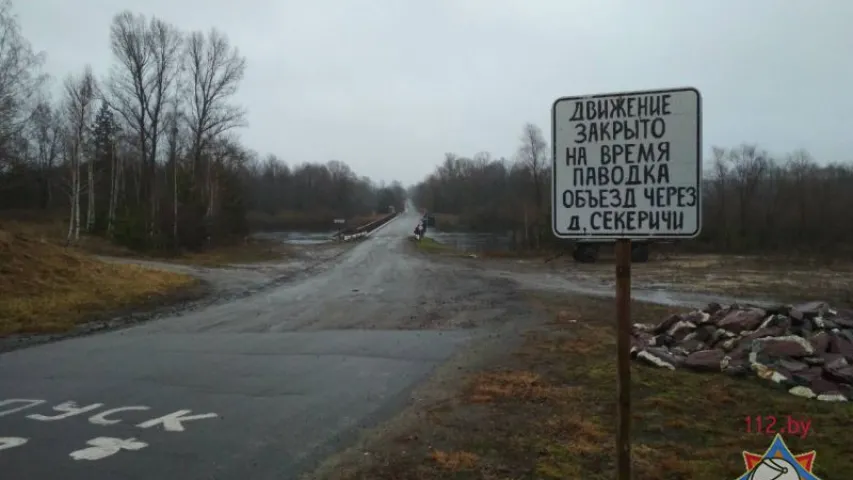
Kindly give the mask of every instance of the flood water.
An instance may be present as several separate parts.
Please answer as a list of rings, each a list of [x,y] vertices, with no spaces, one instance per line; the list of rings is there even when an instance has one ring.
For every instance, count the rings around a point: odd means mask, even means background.
[[[504,234],[498,233],[453,232],[445,232],[435,229],[428,229],[425,236],[431,238],[442,244],[451,246],[458,250],[467,252],[500,251],[508,251],[512,250],[512,237],[510,231]]]
[[[254,234],[256,238],[281,241],[283,243],[293,245],[315,245],[329,243],[333,241],[333,236],[338,231],[334,230],[322,232],[293,231],[271,232],[262,232]]]
[[[512,238],[510,232],[505,233],[445,232],[435,229],[428,229],[426,235],[440,243],[448,245],[458,250],[473,253],[487,251],[512,251]],[[260,232],[253,234],[256,238],[279,241],[286,244],[295,245],[318,245],[334,242],[333,237],[337,231],[331,230],[322,232],[300,231]]]

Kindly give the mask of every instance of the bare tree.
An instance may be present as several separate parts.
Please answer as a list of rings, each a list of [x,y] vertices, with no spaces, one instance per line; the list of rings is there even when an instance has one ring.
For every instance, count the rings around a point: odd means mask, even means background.
[[[11,0],[0,0],[0,170],[13,159],[14,148],[12,144],[23,130],[35,106],[42,86],[47,77],[38,71],[44,60],[44,54],[34,52],[29,42],[22,35],[18,21],[12,10]]]
[[[212,183],[213,173],[211,161],[209,158],[205,167],[201,165],[206,150],[223,134],[232,129],[245,125],[245,111],[240,107],[229,103],[236,92],[245,73],[246,61],[240,54],[236,47],[232,47],[227,37],[213,28],[206,36],[200,32],[192,32],[186,43],[186,66],[189,79],[187,86],[190,92],[187,118],[192,136],[192,168],[196,182],[203,182],[209,215],[212,209],[214,195]]]
[[[80,198],[81,192],[80,169],[82,158],[85,154],[90,126],[92,122],[94,98],[96,86],[91,69],[88,65],[80,76],[70,76],[65,80],[66,103],[65,107],[67,123],[67,142],[69,150],[68,157],[71,177],[70,196],[71,210],[67,240],[70,242],[79,240],[80,220]]]
[[[111,29],[111,49],[118,63],[112,72],[108,100],[136,136],[142,163],[140,167],[140,193],[145,206],[144,218],[148,236],[152,233],[154,216],[156,169],[159,139],[168,96],[179,72],[181,36],[175,27],[154,17],[148,22],[144,16],[125,11],[115,16]]]
[[[548,162],[547,143],[540,128],[536,124],[526,123],[521,138],[522,143],[518,151],[518,157],[520,164],[529,172],[534,211],[534,221],[532,226],[537,229],[534,236],[538,247],[541,235],[538,228],[544,212],[543,205],[545,199],[543,195],[545,187],[545,174]],[[526,206],[524,210],[525,235],[527,235],[528,223],[528,214]]]
[[[30,124],[30,136],[35,145],[36,165],[39,187],[39,208],[46,209],[50,207],[52,198],[54,176],[53,171],[62,147],[62,139],[61,122],[48,100],[42,100],[37,105],[33,112]]]

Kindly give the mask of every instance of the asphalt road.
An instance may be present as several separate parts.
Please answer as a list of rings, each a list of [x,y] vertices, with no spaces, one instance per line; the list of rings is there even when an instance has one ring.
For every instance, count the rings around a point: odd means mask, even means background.
[[[98,479],[291,479],[312,469],[319,461],[349,444],[360,430],[377,424],[403,406],[410,391],[441,363],[473,341],[523,313],[512,281],[432,263],[406,252],[406,240],[419,216],[409,211],[339,258],[336,265],[311,277],[233,301],[117,331],[19,350],[0,355],[0,476],[3,480]]]

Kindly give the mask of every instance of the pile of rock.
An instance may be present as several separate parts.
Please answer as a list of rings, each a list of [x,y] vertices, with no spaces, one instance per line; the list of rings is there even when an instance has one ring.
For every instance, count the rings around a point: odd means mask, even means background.
[[[637,359],[667,369],[686,368],[699,371],[716,371],[738,376],[753,375],[776,383],[794,395],[826,401],[853,401],[853,311],[835,310],[823,302],[812,302],[803,305],[760,308],[754,306],[709,304],[706,308],[685,314],[673,315],[657,325],[634,324],[633,328],[632,355]]]

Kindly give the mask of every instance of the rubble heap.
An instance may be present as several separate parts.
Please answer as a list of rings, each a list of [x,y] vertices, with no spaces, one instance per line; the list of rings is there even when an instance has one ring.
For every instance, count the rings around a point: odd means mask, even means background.
[[[736,304],[727,306],[712,303],[703,309],[684,314],[671,315],[658,325],[635,324],[633,328],[632,357],[659,367],[671,369],[684,368],[700,371],[722,372],[737,376],[754,375],[776,383],[794,395],[826,401],[842,401],[853,400],[853,310],[835,310],[823,302],[813,302],[802,305],[767,308]]]

